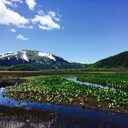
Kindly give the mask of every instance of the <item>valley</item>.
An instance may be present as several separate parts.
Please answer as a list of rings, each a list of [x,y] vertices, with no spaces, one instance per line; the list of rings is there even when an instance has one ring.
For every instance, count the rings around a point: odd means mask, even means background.
[[[111,128],[120,126],[125,128],[128,124],[127,125],[128,119],[128,75],[126,67],[116,68],[93,68],[85,64],[84,67],[75,68],[71,67],[65,68],[62,66],[62,69],[53,69],[48,67],[48,69],[41,69],[32,62],[36,60],[31,60],[28,56],[34,52],[30,50],[26,52],[19,52],[20,60],[22,60],[21,64],[13,63],[15,59],[14,54],[17,55],[16,53],[9,54],[13,61],[10,61],[11,59],[8,59],[8,54],[2,55],[1,58],[2,63],[7,60],[6,64],[9,62],[10,66],[2,66],[0,73],[0,116],[1,122],[0,126],[7,127],[43,127],[64,127],[65,123],[67,124],[66,127],[71,126],[71,128],[75,126],[88,127],[92,127],[92,119],[96,121],[93,126],[100,127],[104,127],[108,125]],[[43,63],[44,61],[51,65],[57,61],[58,57],[53,58],[52,54],[43,54],[45,53],[35,51],[35,52],[32,56],[39,54],[43,60],[39,60]],[[64,63],[72,65],[74,63],[70,63],[62,59],[59,58],[56,66],[62,62],[62,65],[64,65]],[[83,122],[83,120],[88,120],[88,122]],[[37,56],[34,58],[37,59]],[[10,119],[13,117],[13,120]],[[26,113],[26,115],[23,114]]]

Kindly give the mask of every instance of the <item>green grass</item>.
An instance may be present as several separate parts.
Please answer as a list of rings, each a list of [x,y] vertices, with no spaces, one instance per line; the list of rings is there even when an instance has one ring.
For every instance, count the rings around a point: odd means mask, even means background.
[[[117,88],[128,89],[128,74],[86,74],[84,75],[78,75],[77,78],[78,80],[83,81],[95,83],[106,85],[115,87]]]
[[[81,84],[69,81],[64,78],[65,77],[59,76],[48,76],[46,77],[34,77],[29,79],[28,82],[18,86],[14,87],[8,87],[6,94],[11,97],[23,101],[21,100],[33,101],[41,103],[44,102],[60,104],[76,105],[84,107],[85,106],[86,108],[87,104],[90,104],[91,105],[92,103],[100,108],[102,105],[106,105],[109,108],[111,108],[115,106],[117,107],[121,106],[124,107],[128,107],[128,93],[126,92],[122,92],[115,90],[107,90],[95,87],[81,85]]]

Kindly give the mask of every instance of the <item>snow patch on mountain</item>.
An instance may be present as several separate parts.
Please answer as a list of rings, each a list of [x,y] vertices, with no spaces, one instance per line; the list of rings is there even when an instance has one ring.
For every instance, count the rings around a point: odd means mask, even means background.
[[[0,58],[3,58],[16,55],[19,53],[13,52],[8,52],[6,53],[0,54]]]
[[[22,53],[21,58],[29,62],[29,60],[27,56],[27,52],[26,51],[22,51]]]
[[[8,60],[10,60],[10,57],[8,57]]]
[[[52,54],[51,54],[40,52],[39,51],[38,56],[45,57],[46,57],[55,61],[56,61],[55,56],[54,58]]]

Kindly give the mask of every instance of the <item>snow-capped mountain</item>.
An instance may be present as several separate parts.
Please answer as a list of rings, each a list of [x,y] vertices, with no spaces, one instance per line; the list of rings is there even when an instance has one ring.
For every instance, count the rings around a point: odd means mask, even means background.
[[[62,58],[55,55],[49,53],[45,53],[40,51],[35,50],[31,50],[27,49],[29,50],[24,50],[16,52],[9,52],[1,54],[0,55],[0,66],[12,66],[12,67],[16,65],[23,64],[30,64],[39,69],[57,69],[74,68],[79,68],[85,65],[77,63],[71,63],[67,61]]]

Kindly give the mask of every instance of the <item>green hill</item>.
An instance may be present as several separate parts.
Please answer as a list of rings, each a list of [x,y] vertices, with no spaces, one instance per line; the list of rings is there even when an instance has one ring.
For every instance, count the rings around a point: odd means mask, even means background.
[[[123,52],[119,54],[106,58],[99,61],[95,63],[88,66],[88,68],[128,68],[128,51],[124,51],[126,52]]]

